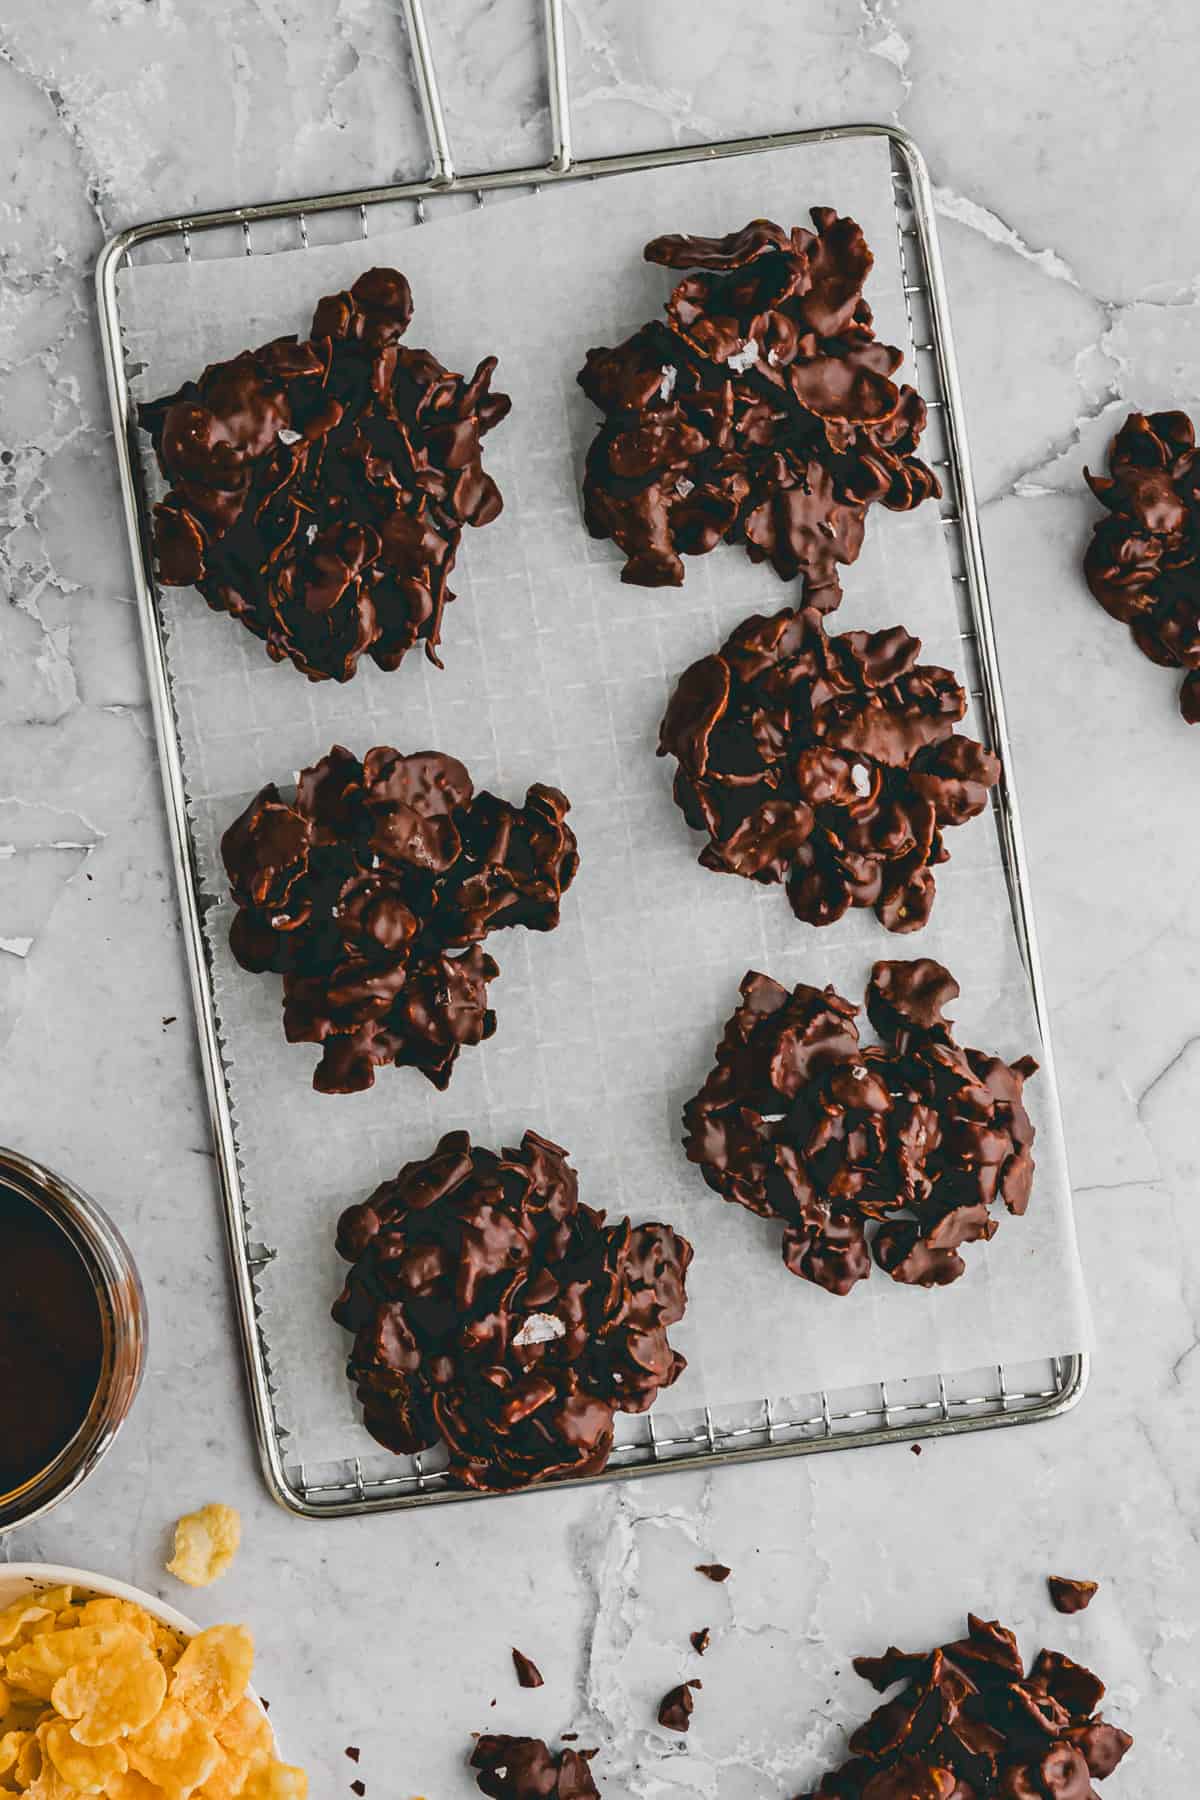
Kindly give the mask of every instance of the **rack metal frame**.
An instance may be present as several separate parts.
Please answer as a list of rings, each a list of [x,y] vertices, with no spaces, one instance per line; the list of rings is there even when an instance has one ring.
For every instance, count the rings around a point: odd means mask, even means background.
[[[896,126],[869,124],[778,133],[581,160],[573,154],[563,0],[543,0],[552,155],[544,164],[459,175],[454,165],[422,0],[402,0],[420,106],[430,149],[430,174],[420,180],[176,215],[138,224],[111,237],[97,261],[96,290],[116,454],[183,927],[254,1427],[266,1483],[276,1501],[300,1517],[324,1518],[479,1497],[449,1489],[437,1468],[418,1456],[403,1473],[369,1473],[361,1458],[328,1470],[291,1463],[274,1409],[270,1348],[261,1325],[256,1283],[274,1252],[250,1239],[242,1197],[239,1159],[202,925],[204,900],[190,827],[163,623],[157,602],[150,539],[150,506],[140,473],[136,416],[123,350],[118,275],[149,244],[191,262],[195,239],[217,230],[240,229],[245,254],[255,254],[254,227],[277,223],[295,228],[294,248],[307,249],[311,219],[348,209],[364,239],[376,208],[411,202],[417,221],[444,195],[473,195],[481,206],[490,192],[590,180],[688,162],[733,157],[864,136],[887,139],[891,151],[901,263],[918,381],[942,441],[943,511],[960,599],[963,651],[975,668],[985,737],[1009,769],[1009,742],[965,423],[928,171],[916,143]],[[765,1398],[749,1423],[719,1424],[707,1408],[700,1423],[660,1432],[651,1413],[636,1421],[637,1438],[617,1445],[606,1471],[587,1483],[658,1472],[907,1441],[1049,1420],[1077,1405],[1088,1381],[1088,1356],[1081,1351],[1018,1370],[998,1366],[961,1376],[948,1373],[846,1393],[822,1391],[789,1408]],[[1041,1061],[1048,1085],[1054,1084],[1050,1035],[1017,801],[1006,772],[993,796],[1015,927],[1042,1039]]]

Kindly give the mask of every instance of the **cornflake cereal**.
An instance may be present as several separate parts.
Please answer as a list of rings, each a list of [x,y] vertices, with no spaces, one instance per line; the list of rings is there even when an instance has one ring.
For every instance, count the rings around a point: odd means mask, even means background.
[[[0,1795],[27,1795],[32,1800],[71,1800],[93,1795],[118,1800],[307,1800],[307,1775],[278,1761],[268,1720],[249,1692],[254,1641],[240,1625],[217,1625],[188,1640],[130,1601],[108,1596],[78,1598],[65,1586],[26,1598],[0,1612]],[[237,1515],[221,1507],[204,1509],[231,1518],[235,1548]]]
[[[240,1516],[236,1510],[224,1504],[213,1503],[181,1518],[176,1525],[173,1557],[165,1566],[168,1572],[187,1585],[199,1587],[212,1583],[230,1567],[240,1543]]]

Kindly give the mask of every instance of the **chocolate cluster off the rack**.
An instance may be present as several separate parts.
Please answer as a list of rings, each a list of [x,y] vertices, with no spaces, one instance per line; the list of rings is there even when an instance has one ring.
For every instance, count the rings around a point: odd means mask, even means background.
[[[480,946],[487,934],[509,925],[544,931],[558,925],[560,901],[578,867],[576,840],[565,820],[569,802],[557,789],[537,784],[528,790],[523,808],[474,789],[466,768],[452,757],[432,751],[405,756],[387,746],[371,749],[362,761],[337,745],[327,756],[298,775],[294,801],[283,799],[276,784],[265,786],[222,838],[222,852],[238,911],[231,926],[230,946],[243,969],[282,974],[286,1039],[323,1045],[313,1084],[320,1092],[343,1093],[369,1088],[379,1065],[415,1066],[438,1088],[447,1086],[461,1046],[478,1044],[496,1030],[486,991],[499,966]]]
[[[867,994],[867,1012],[883,1043],[863,1046],[855,1022],[860,1009],[834,991],[799,984],[790,992],[765,975],[750,971],[741,982],[741,1003],[726,1025],[711,1073],[684,1111],[686,1153],[719,1195],[784,1224],[783,1261],[792,1273],[841,1296],[870,1274],[872,1259],[896,1281],[926,1287],[946,1285],[966,1272],[961,1246],[996,1234],[998,1203],[1017,1216],[1027,1209],[1032,1184],[1034,1128],[1022,1102],[1023,1083],[1038,1067],[1028,1056],[1013,1064],[957,1044],[942,1010],[960,991],[949,971],[930,959],[875,964]]]
[[[584,486],[585,520],[593,537],[613,539],[627,557],[621,579],[646,586],[681,585],[684,555],[706,553],[722,541],[742,542],[753,561],[768,560],[783,580],[803,579],[804,604],[828,611],[842,598],[837,566],[853,563],[861,548],[867,509],[874,503],[904,511],[941,492],[935,475],[915,454],[926,423],[926,406],[914,389],[891,380],[903,359],[900,350],[876,339],[863,287],[874,261],[859,225],[827,208],[816,208],[813,231],[759,219],[722,238],[662,236],[645,247],[646,260],[687,272],[668,299],[665,322],[651,321],[617,347],[590,350],[578,382],[605,416],[587,458]]]
[[[336,1320],[356,1335],[349,1365],[371,1435],[397,1453],[413,1454],[445,1441],[453,1484],[483,1491],[506,1491],[553,1478],[597,1474],[609,1460],[616,1412],[643,1413],[686,1365],[668,1341],[667,1328],[684,1316],[691,1245],[662,1223],[613,1222],[579,1201],[577,1178],[563,1149],[528,1130],[519,1148],[495,1152],[472,1144],[466,1132],[447,1133],[430,1157],[409,1164],[339,1221],[338,1250],[353,1266],[333,1311]]]
[[[497,359],[484,358],[469,380],[445,368],[430,352],[400,343],[413,313],[409,283],[397,270],[374,268],[348,290],[319,300],[308,340],[284,337],[215,365],[171,395],[139,408],[170,491],[153,513],[158,578],[166,585],[197,586],[212,609],[227,612],[262,640],[274,661],[290,660],[311,679],[349,680],[364,653],[390,671],[418,641],[435,663],[451,573],[464,525],[486,525],[502,510],[500,492],[481,464],[481,439],[511,410],[509,397],[488,390]]]
[[[682,675],[661,725],[659,753],[676,757],[675,797],[690,826],[710,835],[699,861],[706,867],[763,882],[785,882],[795,916],[813,925],[828,925],[854,906],[871,906],[891,931],[910,932],[926,924],[935,896],[933,865],[947,859],[941,831],[979,814],[1000,774],[999,760],[976,741],[953,730],[967,710],[965,692],[949,669],[917,663],[922,644],[902,628],[828,636],[818,612],[785,610],[771,617],[754,616],[739,625],[718,653],[701,659]]]
[[[968,1615],[967,1637],[927,1652],[911,1654],[890,1647],[882,1657],[855,1657],[854,1669],[880,1693],[903,1684],[850,1738],[850,1758],[801,1800],[1095,1800],[1091,1782],[1109,1777],[1132,1745],[1131,1735],[1104,1720],[1097,1709],[1106,1689],[1102,1680],[1064,1654],[1042,1649],[1027,1672],[1014,1634],[1001,1624]]]
[[[1108,509],[1108,515],[1097,524],[1085,557],[1085,574],[1092,593],[1110,615],[1128,624],[1136,646],[1156,665],[1185,670],[1178,702],[1185,721],[1200,722],[1200,457],[1191,420],[1180,411],[1131,414],[1110,445],[1108,478],[1084,472],[1092,490]]]
[[[568,1746],[556,1753],[542,1740],[498,1734],[479,1734],[470,1759],[480,1791],[492,1800],[599,1800],[599,1793],[588,1765],[595,1751],[577,1751]]]

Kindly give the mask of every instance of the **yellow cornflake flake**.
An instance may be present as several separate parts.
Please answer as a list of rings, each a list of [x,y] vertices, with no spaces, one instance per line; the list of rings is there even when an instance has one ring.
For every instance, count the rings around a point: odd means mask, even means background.
[[[240,1516],[236,1510],[221,1503],[212,1503],[179,1519],[175,1528],[174,1554],[166,1565],[167,1571],[189,1586],[208,1586],[230,1567],[240,1543],[241,1527]]]
[[[129,1764],[149,1780],[168,1790],[181,1789],[187,1792],[203,1783],[217,1763],[221,1749],[209,1726],[193,1714],[178,1700],[168,1698],[152,1721],[128,1743]]]
[[[189,1643],[179,1659],[172,1674],[169,1691],[172,1698],[180,1701],[194,1714],[212,1724],[219,1724],[247,1692],[253,1667],[254,1649],[252,1637],[242,1626],[217,1625],[199,1633]]]

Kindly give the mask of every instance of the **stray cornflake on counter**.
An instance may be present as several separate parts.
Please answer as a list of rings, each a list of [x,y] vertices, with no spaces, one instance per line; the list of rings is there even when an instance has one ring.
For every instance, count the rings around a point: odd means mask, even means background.
[[[181,1517],[175,1527],[173,1556],[165,1565],[168,1572],[189,1586],[200,1587],[209,1585],[225,1573],[232,1564],[240,1543],[241,1529],[240,1515],[236,1510],[222,1503],[211,1503],[192,1513]]]

